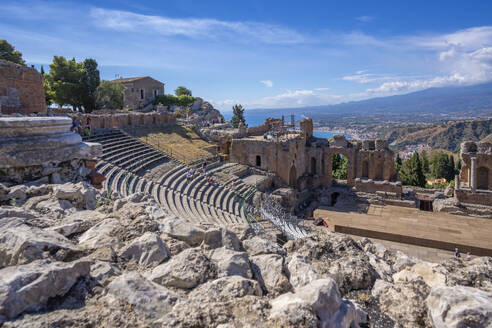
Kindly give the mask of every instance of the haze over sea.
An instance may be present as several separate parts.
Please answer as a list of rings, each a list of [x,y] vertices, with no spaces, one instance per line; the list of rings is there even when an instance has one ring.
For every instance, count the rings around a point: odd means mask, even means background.
[[[266,118],[273,117],[281,117],[278,115],[273,115],[267,111],[259,110],[253,111],[245,111],[244,115],[246,120],[246,124],[249,126],[257,126],[263,124]],[[320,138],[332,138],[336,133],[328,131],[314,131],[314,136]],[[223,111],[222,114],[226,120],[230,120],[232,117],[232,111]],[[291,114],[284,114],[284,118],[286,123],[290,123],[291,118]],[[299,121],[305,117],[301,115],[295,115],[295,122],[298,126]],[[345,134],[345,138],[351,138],[351,135]]]

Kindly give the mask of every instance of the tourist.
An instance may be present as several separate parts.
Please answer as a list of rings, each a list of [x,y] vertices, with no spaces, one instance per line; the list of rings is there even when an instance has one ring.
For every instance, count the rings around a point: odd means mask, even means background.
[[[455,248],[455,257],[458,258],[461,256],[458,248]]]
[[[72,123],[72,126],[70,130],[73,132],[77,132],[78,130],[78,123],[76,119],[74,119]]]
[[[206,162],[203,162],[202,165],[202,169],[201,167],[202,173],[203,174],[205,175],[206,173]]]
[[[189,171],[188,171],[186,176],[187,182],[188,184],[191,180],[192,176],[191,170]]]
[[[212,175],[210,175],[208,179],[208,183],[211,184],[215,183],[214,182],[214,180]]]
[[[87,135],[88,136],[92,135],[91,134],[91,120],[88,116],[87,121],[86,127]]]
[[[466,259],[468,261],[470,261],[472,257],[471,258],[470,252],[467,252]]]

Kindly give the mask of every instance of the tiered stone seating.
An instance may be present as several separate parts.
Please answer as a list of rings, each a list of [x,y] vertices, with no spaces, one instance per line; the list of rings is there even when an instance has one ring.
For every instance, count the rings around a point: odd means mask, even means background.
[[[101,143],[103,147],[103,154],[95,168],[106,177],[104,187],[120,193],[125,196],[133,193],[140,192],[151,194],[169,213],[197,223],[222,224],[246,223],[247,221],[244,213],[242,197],[246,194],[250,187],[246,185],[239,178],[233,178],[223,184],[215,183],[209,183],[206,176],[197,172],[189,182],[187,178],[187,173],[191,168],[176,161],[146,144],[118,130],[110,130],[98,135],[83,138],[88,141]],[[138,175],[151,165],[164,163],[174,160],[175,166],[169,170],[157,181],[150,181]],[[216,170],[220,169],[223,164],[213,163],[207,166],[208,174],[212,174]]]

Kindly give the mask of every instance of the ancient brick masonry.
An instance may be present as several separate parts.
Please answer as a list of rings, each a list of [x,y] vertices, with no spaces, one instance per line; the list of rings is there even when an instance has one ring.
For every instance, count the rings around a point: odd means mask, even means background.
[[[456,178],[455,186],[457,186],[455,190],[455,195],[458,200],[464,203],[478,204],[492,206],[492,143],[482,142],[463,142],[460,149],[462,165],[460,173]]]
[[[325,186],[331,186],[333,181],[332,170],[332,159],[334,155],[340,154],[348,158],[347,179],[347,185],[361,191],[372,192],[380,191],[393,193],[397,196],[401,195],[402,189],[394,165],[394,154],[388,147],[387,141],[383,140],[348,141],[342,136],[335,136],[333,142],[313,137],[313,123],[311,119],[305,119],[300,122],[301,132],[286,132],[274,137],[254,136],[232,139],[232,147],[230,157],[231,161],[257,167],[267,171],[275,172],[284,183],[299,190],[303,190]]]
[[[43,80],[42,76],[36,69],[20,65],[0,59],[0,112],[4,114],[17,113],[27,114],[34,113],[46,113],[45,95],[43,85]]]
[[[76,119],[84,129],[86,126],[88,118],[90,118],[91,126],[93,130],[103,129],[120,128],[131,126],[143,126],[156,125],[176,122],[175,118],[172,114],[164,112],[163,113],[155,112],[147,113],[134,112],[130,113],[102,114],[104,115],[73,113],[69,114],[69,116]]]

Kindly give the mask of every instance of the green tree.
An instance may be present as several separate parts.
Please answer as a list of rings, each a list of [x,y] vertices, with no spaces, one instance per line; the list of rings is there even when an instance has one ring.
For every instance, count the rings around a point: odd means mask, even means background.
[[[188,95],[182,94],[177,97],[177,105],[182,106],[187,106],[194,102],[195,99],[193,97]]]
[[[451,153],[448,158],[449,158],[448,163],[449,161],[449,174],[447,180],[447,181],[451,181],[453,180],[455,175],[457,174],[455,164],[454,157]]]
[[[430,172],[432,177],[437,179],[444,178],[449,181],[453,180],[455,174],[454,159],[452,155],[448,156],[445,152],[438,152],[432,156],[430,162]]]
[[[96,90],[96,108],[103,109],[122,109],[124,105],[124,93],[126,89],[124,85],[118,82],[106,81],[102,81]]]
[[[183,114],[182,110],[180,108],[176,108],[173,113],[173,115],[177,118],[181,118]]]
[[[50,72],[46,76],[46,86],[52,96],[53,102],[61,106],[67,105],[71,105],[74,110],[82,108],[83,88],[81,82],[83,74],[83,63],[77,63],[75,59],[69,60],[62,56],[54,56],[53,62],[50,66]]]
[[[175,95],[179,97],[179,96],[183,95],[191,97],[192,95],[192,91],[183,86],[179,86],[175,91]]]
[[[424,174],[424,175],[428,175],[430,172],[429,159],[425,150],[423,150],[420,156],[421,158],[422,163],[422,167]]]
[[[165,106],[169,106],[176,105],[178,101],[178,97],[175,96],[170,94],[167,94],[163,95],[159,95],[156,97],[155,98],[153,102],[154,105],[161,104]]]
[[[0,59],[6,60],[12,62],[25,66],[26,65],[21,52],[15,50],[15,48],[9,43],[5,40],[0,40]]]
[[[423,173],[422,163],[419,155],[415,151],[411,158],[404,161],[401,168],[400,173],[400,178],[403,184],[421,187],[425,187],[426,181],[425,177]]]
[[[398,153],[397,154],[395,162],[395,168],[397,173],[399,174],[402,166],[402,160]]]
[[[92,59],[86,59],[83,63],[83,70],[81,78],[82,95],[82,104],[86,112],[92,112],[96,107],[96,91],[100,83],[100,74],[96,60]]]
[[[347,178],[347,171],[348,161],[347,157],[337,154],[336,154],[332,156],[332,166],[333,178],[334,178],[338,180],[346,180]]]
[[[233,116],[231,119],[231,123],[234,128],[238,128],[240,124],[241,123],[245,125],[246,125],[245,119],[244,116],[244,110],[245,110],[242,105],[238,104],[237,104],[232,107],[233,111]]]

